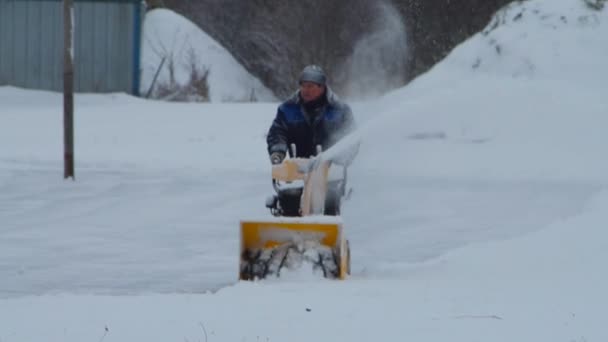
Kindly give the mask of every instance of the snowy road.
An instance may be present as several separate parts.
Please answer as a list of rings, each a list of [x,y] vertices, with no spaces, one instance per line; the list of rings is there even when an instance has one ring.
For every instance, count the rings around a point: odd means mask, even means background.
[[[11,225],[3,226],[0,297],[65,293],[103,294],[178,293],[198,293],[217,289],[236,282],[238,255],[238,219],[264,213],[263,200],[271,189],[264,173],[229,170],[222,172],[191,169],[160,170],[80,165],[77,182],[65,182],[60,178],[61,170],[56,164],[9,161],[4,160],[0,174],[0,218]],[[508,238],[534,231],[578,213],[598,188],[589,185],[467,181],[423,179],[402,179],[392,188],[380,187],[372,180],[358,182],[356,172],[352,181],[361,185],[354,189],[351,200],[344,205],[344,215],[353,251],[353,278],[399,277],[412,264],[426,261],[465,244]],[[393,199],[378,206],[373,203],[373,198]],[[372,207],[374,212],[354,209]]]

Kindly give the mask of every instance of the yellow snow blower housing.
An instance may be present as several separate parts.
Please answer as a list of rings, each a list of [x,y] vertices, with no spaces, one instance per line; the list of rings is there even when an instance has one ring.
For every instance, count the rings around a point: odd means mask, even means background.
[[[328,174],[330,166],[329,162],[320,163],[309,159],[286,159],[282,164],[272,166],[273,185],[277,193],[266,204],[275,217],[261,220],[241,221],[240,234],[240,280],[262,279],[271,276],[280,276],[281,272],[303,267],[307,264],[327,278],[344,279],[350,272],[350,254],[348,242],[345,238],[339,211],[339,200],[336,204],[336,196],[328,196]]]

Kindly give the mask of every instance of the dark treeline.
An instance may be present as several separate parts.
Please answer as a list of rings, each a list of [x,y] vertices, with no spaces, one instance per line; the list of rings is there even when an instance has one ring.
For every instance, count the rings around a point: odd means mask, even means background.
[[[314,63],[322,65],[329,73],[334,87],[339,91],[347,91],[349,87],[358,82],[361,89],[371,84],[381,92],[402,85],[427,70],[446,55],[456,45],[486,26],[494,13],[511,0],[263,0],[164,0],[164,5],[190,19],[229,50],[240,63],[280,97],[287,96],[293,89],[299,72],[304,65]]]

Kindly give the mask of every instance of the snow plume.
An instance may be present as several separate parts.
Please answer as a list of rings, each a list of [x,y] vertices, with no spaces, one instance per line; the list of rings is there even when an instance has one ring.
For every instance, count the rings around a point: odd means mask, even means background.
[[[388,91],[403,85],[405,80],[405,70],[407,51],[407,36],[405,26],[401,16],[393,5],[384,1],[380,1],[375,6],[375,19],[371,26],[370,32],[366,34],[355,44],[352,55],[344,64],[340,73],[347,80],[344,92],[345,97],[363,99],[378,96]]]

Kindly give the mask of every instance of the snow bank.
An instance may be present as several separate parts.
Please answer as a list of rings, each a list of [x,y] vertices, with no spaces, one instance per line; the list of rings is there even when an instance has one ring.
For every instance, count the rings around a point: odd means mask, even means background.
[[[358,109],[360,121],[368,122],[356,135],[365,140],[359,165],[363,168],[405,176],[452,177],[476,179],[568,180],[607,182],[608,162],[603,157],[604,127],[608,126],[608,103],[603,100],[603,83],[608,77],[606,58],[608,54],[608,13],[589,10],[583,1],[530,1],[507,6],[486,29],[459,46],[442,62],[406,87],[390,94],[373,105],[364,104]]]

